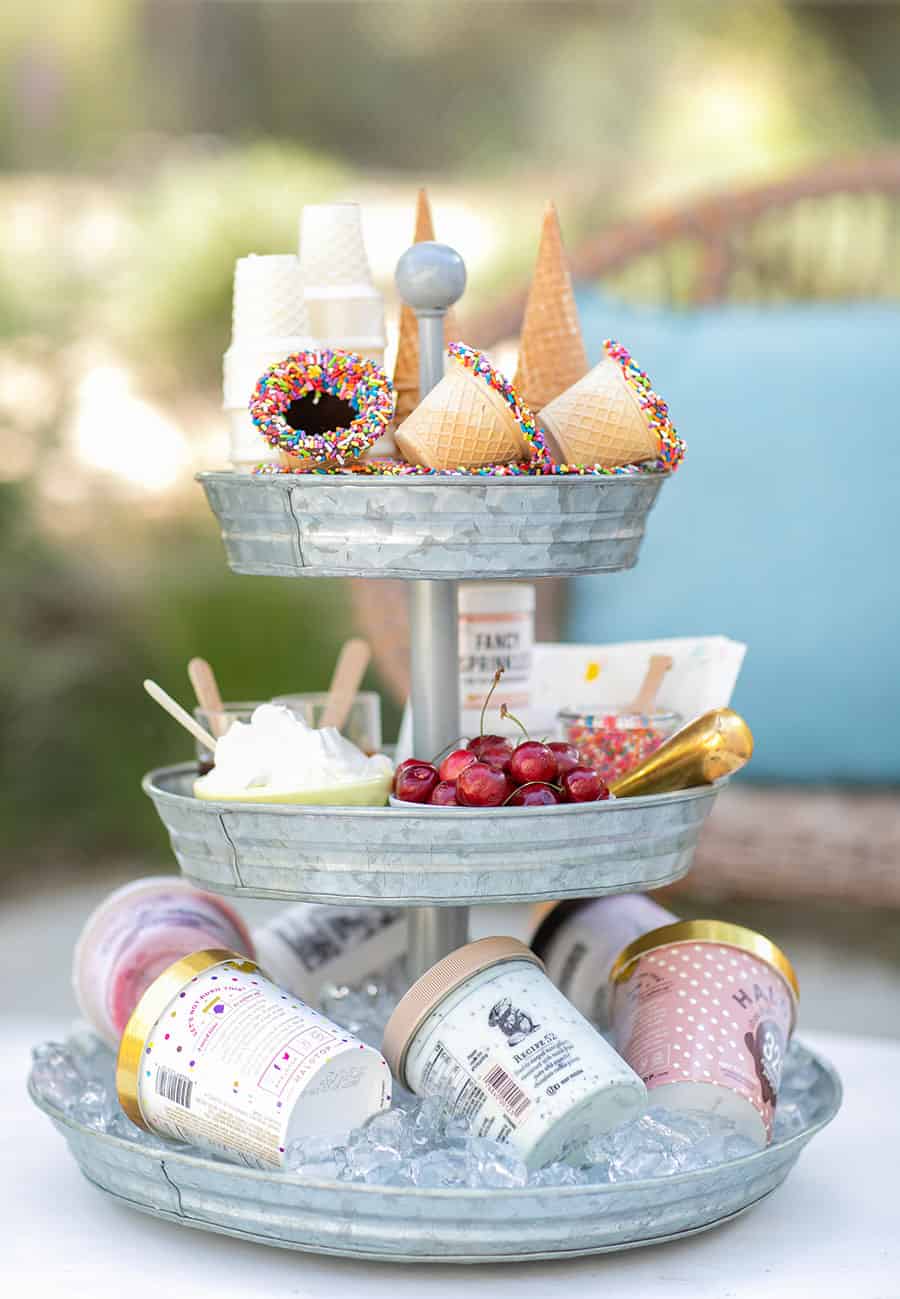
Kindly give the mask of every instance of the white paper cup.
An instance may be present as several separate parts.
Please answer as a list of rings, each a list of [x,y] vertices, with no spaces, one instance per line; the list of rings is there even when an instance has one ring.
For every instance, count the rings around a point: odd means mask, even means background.
[[[311,333],[304,292],[304,281],[299,258],[293,254],[252,255],[238,259],[235,265],[233,290],[232,343],[257,343],[263,340],[307,336]]]

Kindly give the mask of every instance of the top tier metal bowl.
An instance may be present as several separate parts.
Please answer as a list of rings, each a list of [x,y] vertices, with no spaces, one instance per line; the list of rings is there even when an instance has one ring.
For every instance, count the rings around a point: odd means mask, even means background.
[[[668,474],[650,473],[616,477],[504,478],[468,477],[452,478],[330,477],[322,475],[251,475],[219,471],[198,476],[221,527],[231,570],[243,574],[273,576],[370,577],[432,579],[532,578],[624,570],[636,564],[648,514]]]

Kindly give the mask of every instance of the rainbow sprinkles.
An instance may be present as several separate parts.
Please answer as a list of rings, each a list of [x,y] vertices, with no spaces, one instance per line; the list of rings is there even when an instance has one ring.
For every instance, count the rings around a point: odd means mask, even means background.
[[[269,443],[280,451],[314,466],[328,467],[330,472],[338,472],[354,463],[385,432],[393,417],[395,401],[393,386],[380,366],[353,353],[325,349],[298,352],[271,366],[259,379],[250,401],[249,408],[253,422]],[[348,404],[356,415],[347,427],[313,435],[288,423],[287,414],[292,404],[314,394],[328,394]]]

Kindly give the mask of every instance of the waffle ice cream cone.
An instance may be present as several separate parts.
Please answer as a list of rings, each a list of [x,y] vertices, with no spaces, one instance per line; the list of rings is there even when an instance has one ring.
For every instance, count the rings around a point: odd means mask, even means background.
[[[545,211],[537,261],[524,313],[517,369],[513,383],[532,410],[539,411],[586,374],[588,366],[573,289],[555,206],[549,202]]]
[[[608,355],[599,364],[542,409],[539,422],[547,435],[554,458],[561,463],[613,467],[656,459],[660,453],[659,437],[652,428],[635,392],[629,385],[619,362]]]
[[[486,465],[529,459],[534,452],[507,401],[481,378],[451,355],[443,377],[398,429],[395,435],[398,448],[407,461],[435,469],[477,468]]]
[[[414,310],[405,304],[401,307],[398,348],[393,377],[394,388],[397,396],[396,419],[398,423],[405,419],[419,402],[419,366],[418,323]],[[418,192],[417,198],[414,243],[436,240],[431,209],[426,190],[422,188]],[[452,309],[446,313],[444,321],[444,337],[445,345],[458,337],[458,330]]]

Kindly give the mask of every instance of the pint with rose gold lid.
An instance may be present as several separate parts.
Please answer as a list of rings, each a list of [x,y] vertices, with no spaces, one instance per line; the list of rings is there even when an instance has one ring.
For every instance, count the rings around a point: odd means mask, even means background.
[[[383,1056],[268,980],[254,962],[226,950],[205,950],[186,956],[166,969],[144,993],[124,1030],[117,1061],[116,1086],[121,1106],[132,1121],[147,1130],[218,1153],[254,1168],[281,1168],[288,1144],[306,1136],[341,1136],[390,1104],[392,1082]]]
[[[398,1081],[421,1097],[438,1096],[446,1101],[455,1117],[464,1121],[473,1134],[509,1144],[530,1168],[537,1168],[575,1153],[588,1141],[642,1112],[647,1101],[644,1084],[579,1012],[550,982],[538,957],[527,946],[509,937],[490,937],[469,944],[450,954],[422,976],[400,1001],[386,1027],[382,1049]]]
[[[253,943],[242,919],[224,899],[202,891],[179,877],[161,876],[134,881],[111,892],[90,915],[81,932],[73,955],[72,982],[79,1010],[100,1036],[115,1047],[140,997],[159,974],[179,958],[201,949],[224,948],[254,957]]]
[[[742,926],[714,920],[693,920],[662,926],[633,940],[618,956],[611,971],[612,1016],[617,1046],[633,1069],[642,1077],[654,1101],[673,1109],[705,1110],[732,1120],[741,1132],[762,1147],[770,1142],[785,1053],[794,1028],[799,990],[793,967],[783,952],[766,937]]]

